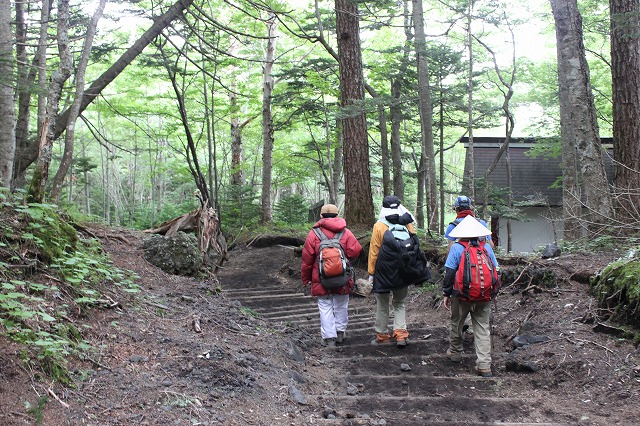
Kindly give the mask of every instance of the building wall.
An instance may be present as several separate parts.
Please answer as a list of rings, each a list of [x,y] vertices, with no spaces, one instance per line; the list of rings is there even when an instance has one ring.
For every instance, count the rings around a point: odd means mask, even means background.
[[[531,221],[524,222],[511,220],[512,240],[512,253],[530,253],[538,251],[549,243],[555,242],[562,239],[562,208],[534,207],[528,207],[521,212]],[[499,218],[499,239],[498,246],[502,251],[506,252],[507,246],[507,221],[503,218]]]

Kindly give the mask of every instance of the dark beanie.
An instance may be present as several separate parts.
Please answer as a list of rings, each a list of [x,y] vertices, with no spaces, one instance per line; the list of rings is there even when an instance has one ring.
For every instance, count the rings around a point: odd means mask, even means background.
[[[384,197],[382,204],[383,208],[390,208],[395,209],[399,207],[400,205],[400,200],[397,196],[393,195],[389,195],[389,196]]]

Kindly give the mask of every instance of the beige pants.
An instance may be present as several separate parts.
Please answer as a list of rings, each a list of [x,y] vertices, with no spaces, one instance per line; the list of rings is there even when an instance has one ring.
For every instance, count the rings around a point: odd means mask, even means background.
[[[393,291],[390,293],[375,293],[377,307],[376,311],[375,328],[375,332],[383,334],[389,332],[388,328],[390,299],[393,307],[393,330],[406,330],[406,318],[405,299],[408,293],[408,287],[407,287]]]
[[[470,314],[474,332],[474,340],[476,355],[476,367],[483,370],[491,368],[491,348],[490,325],[490,313],[491,309],[490,302],[470,302],[460,301],[457,297],[453,297],[451,301],[450,336],[450,351],[463,353],[463,328],[466,316]]]

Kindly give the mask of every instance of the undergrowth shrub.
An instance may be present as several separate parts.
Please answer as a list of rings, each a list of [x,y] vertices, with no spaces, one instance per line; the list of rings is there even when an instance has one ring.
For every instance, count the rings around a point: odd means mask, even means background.
[[[606,317],[613,320],[632,325],[640,324],[640,259],[636,250],[632,250],[628,256],[611,263],[590,281],[591,288],[598,300],[599,306]]]
[[[55,206],[44,204],[25,204],[20,200],[0,196],[0,333],[23,346],[20,357],[31,371],[38,372],[43,376],[68,385],[72,384],[67,367],[67,357],[82,354],[91,350],[77,326],[71,322],[70,316],[86,312],[90,307],[104,304],[102,292],[106,287],[119,286],[121,291],[132,292],[138,291],[133,274],[114,267],[96,240],[82,238],[76,231],[69,217],[57,211]]]

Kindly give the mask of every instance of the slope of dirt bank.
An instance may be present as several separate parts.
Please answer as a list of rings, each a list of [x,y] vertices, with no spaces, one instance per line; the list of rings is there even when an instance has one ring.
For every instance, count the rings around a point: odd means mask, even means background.
[[[136,271],[142,291],[138,294],[113,293],[109,295],[120,304],[112,309],[99,309],[76,321],[88,324],[85,335],[94,348],[83,363],[72,362],[76,387],[45,386],[19,363],[16,346],[5,342],[0,352],[0,425],[34,424],[39,411],[44,425],[177,425],[390,424],[459,424],[501,422],[520,424],[634,424],[640,413],[635,403],[640,395],[640,353],[628,340],[594,332],[595,304],[585,284],[574,281],[576,274],[587,275],[609,261],[601,256],[563,256],[543,262],[556,273],[556,287],[523,290],[527,283],[504,288],[494,312],[494,379],[480,379],[473,374],[473,347],[468,342],[463,364],[450,363],[443,355],[447,345],[447,314],[439,305],[435,292],[412,287],[407,308],[412,344],[403,352],[392,346],[382,348],[369,346],[375,303],[372,297],[352,297],[347,344],[333,351],[320,346],[315,303],[299,286],[299,260],[292,247],[276,245],[270,247],[235,249],[217,278],[197,279],[167,275],[142,259],[141,235],[130,231],[96,230],[116,266]],[[542,339],[514,352],[512,342],[525,333]]]

